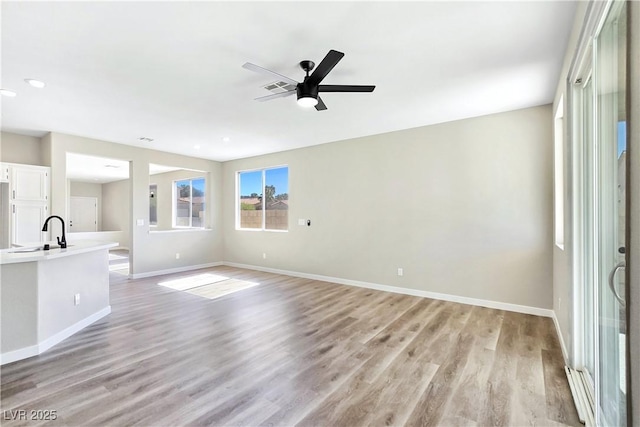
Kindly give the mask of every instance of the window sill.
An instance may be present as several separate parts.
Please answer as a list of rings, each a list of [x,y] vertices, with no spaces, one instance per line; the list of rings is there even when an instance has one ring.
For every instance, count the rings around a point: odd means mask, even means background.
[[[210,232],[214,230],[210,228],[174,228],[176,229],[162,230],[149,230],[149,234],[174,233],[187,232]]]
[[[286,230],[266,229],[261,229],[241,228],[237,228],[234,230],[239,231],[258,232],[267,232],[282,233],[286,233],[290,230]]]

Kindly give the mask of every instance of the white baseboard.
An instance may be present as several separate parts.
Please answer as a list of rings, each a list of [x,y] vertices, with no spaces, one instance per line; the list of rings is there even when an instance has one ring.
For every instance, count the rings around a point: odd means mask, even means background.
[[[333,277],[264,267],[224,261],[223,264],[229,266],[291,276],[323,281],[340,284],[390,292],[453,302],[508,311],[554,318],[554,310],[502,302],[432,292],[373,283]]]
[[[563,356],[565,363],[565,365],[569,366],[569,361],[567,349],[564,340],[563,336],[555,311],[553,311],[552,317],[556,330],[558,338],[560,342],[561,347]]]
[[[107,306],[101,310],[87,317],[57,333],[36,345],[31,346],[16,350],[0,354],[0,365],[6,364],[41,354],[42,353],[93,323],[111,313],[111,307]]]
[[[194,270],[224,265],[222,261],[218,262],[187,266],[161,270],[157,270],[149,272],[129,274],[129,278],[134,279],[144,278],[162,275],[183,272],[187,271]]]
[[[8,364],[13,362],[35,356],[39,354],[39,345],[34,345],[32,346],[26,347],[16,350],[7,352],[0,354],[0,365]]]

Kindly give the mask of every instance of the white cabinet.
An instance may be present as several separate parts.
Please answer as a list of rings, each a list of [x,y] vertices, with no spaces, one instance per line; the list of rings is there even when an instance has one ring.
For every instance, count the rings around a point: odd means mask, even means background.
[[[11,191],[12,201],[48,202],[49,190],[49,168],[45,167],[12,164],[11,167]]]
[[[8,195],[4,195],[3,204],[8,202],[9,208],[8,218],[9,216],[8,233],[10,246],[44,242],[48,234],[41,231],[45,220],[49,213],[49,203],[50,185],[49,180],[50,168],[38,166],[8,163],[3,163],[0,172],[7,174],[8,182]]]
[[[9,182],[10,172],[9,173],[10,168],[9,164],[5,163],[0,163],[0,182]]]
[[[14,203],[12,206],[11,219],[12,217],[11,238],[12,245],[21,245],[33,243],[40,243],[45,241],[46,233],[41,231],[45,220],[48,215],[48,205],[40,203]]]

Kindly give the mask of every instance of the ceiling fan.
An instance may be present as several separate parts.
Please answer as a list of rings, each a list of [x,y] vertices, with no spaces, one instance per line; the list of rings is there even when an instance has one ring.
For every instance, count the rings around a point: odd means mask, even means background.
[[[328,109],[318,94],[321,92],[372,92],[376,86],[368,85],[324,85],[320,84],[328,74],[343,57],[345,54],[331,49],[325,57],[310,75],[308,74],[315,68],[315,63],[310,60],[304,60],[300,62],[300,66],[306,73],[303,82],[299,82],[275,72],[261,67],[251,63],[244,63],[243,68],[277,78],[281,84],[276,83],[277,87],[285,91],[261,97],[254,99],[257,101],[265,101],[273,99],[297,94],[297,100],[298,104],[304,107],[314,107],[319,111]]]

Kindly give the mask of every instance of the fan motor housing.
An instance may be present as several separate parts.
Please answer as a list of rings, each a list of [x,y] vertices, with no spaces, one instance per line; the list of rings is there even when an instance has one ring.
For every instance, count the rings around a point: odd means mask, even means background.
[[[304,82],[298,84],[296,88],[297,98],[298,99],[306,97],[311,97],[317,99],[318,97],[318,85],[309,85]]]

